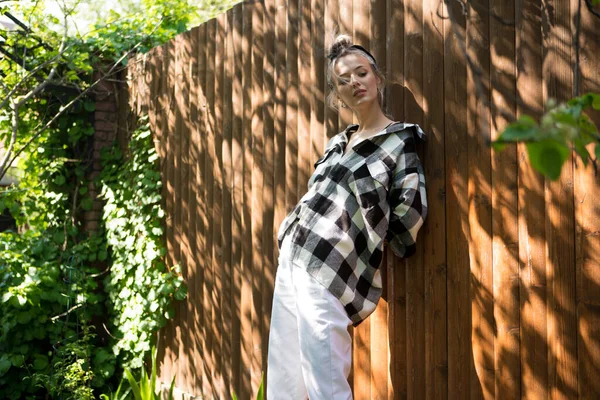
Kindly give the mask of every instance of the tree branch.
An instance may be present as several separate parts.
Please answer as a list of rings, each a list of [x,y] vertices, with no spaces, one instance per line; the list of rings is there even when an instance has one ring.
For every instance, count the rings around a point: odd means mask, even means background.
[[[0,175],[0,181],[3,177],[12,163],[8,163],[16,142],[18,127],[19,120],[18,115],[18,108],[15,103],[11,102],[12,109],[11,128],[11,136],[8,148],[5,153],[0,164],[0,171],[5,172]]]
[[[11,100],[12,118],[12,129],[10,142],[5,154],[0,164],[0,180],[2,179],[12,164],[16,157],[9,162],[17,137],[19,121],[19,109],[30,99],[46,87],[50,83],[57,71],[56,66],[54,66],[46,79],[23,97],[16,102]],[[67,24],[65,18],[64,31],[59,51],[59,55],[63,52],[66,44],[67,36]],[[10,96],[6,98],[10,100]]]
[[[63,114],[73,106],[78,101],[105,78],[111,75],[121,62],[124,59],[137,50],[141,45],[143,41],[140,41],[128,51],[121,56],[111,67],[108,72],[94,82],[66,105],[62,107],[58,113],[56,114],[33,135],[14,155],[7,164],[0,169],[0,180],[4,177],[8,170],[8,168],[31,143],[36,139],[58,119]],[[151,36],[158,28],[162,22],[161,18],[150,33],[146,37]]]

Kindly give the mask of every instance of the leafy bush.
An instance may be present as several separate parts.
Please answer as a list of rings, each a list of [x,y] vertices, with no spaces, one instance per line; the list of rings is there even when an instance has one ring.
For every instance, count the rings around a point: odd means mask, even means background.
[[[103,154],[103,170],[99,180],[102,184],[102,196],[106,201],[103,218],[106,223],[106,238],[111,251],[111,272],[104,280],[104,287],[108,295],[109,321],[113,336],[119,338],[113,342],[112,352],[119,357],[121,365],[131,368],[140,368],[143,364],[144,355],[151,349],[152,334],[165,324],[175,313],[171,303],[172,299],[183,300],[187,292],[177,266],[170,272],[164,262],[163,228],[164,212],[161,206],[160,188],[161,184],[158,168],[158,156],[154,148],[147,118],[140,119],[140,126],[131,137],[126,160],[117,145]]]
[[[19,120],[14,148],[21,151],[18,165],[23,174],[19,184],[0,190],[0,212],[8,210],[16,221],[18,232],[0,232],[0,392],[2,398],[15,399],[41,398],[82,399],[93,398],[95,392],[109,392],[116,387],[125,366],[138,367],[150,348],[153,335],[174,313],[169,303],[186,295],[177,269],[168,270],[163,261],[160,200],[160,181],[156,158],[147,128],[136,137],[127,158],[114,149],[104,160],[105,170],[96,186],[104,185],[103,192],[109,205],[101,227],[92,235],[83,228],[82,217],[94,204],[89,188],[92,163],[94,129],[91,122],[95,106],[93,99],[83,93],[93,81],[92,72],[123,57],[132,49],[143,50],[162,43],[185,29],[193,12],[187,2],[143,2],[149,9],[128,16],[111,14],[109,23],[97,24],[93,33],[86,36],[75,34],[65,38],[64,52],[59,54],[62,33],[56,28],[60,21],[43,13],[44,1],[24,1],[0,5],[0,12],[8,10],[22,19],[31,31],[5,35],[6,49],[32,48],[24,57],[29,69],[38,68],[35,76],[5,57],[0,59],[2,82],[0,86],[0,139],[6,149],[11,140],[13,119]],[[27,96],[54,68],[56,72],[48,85],[34,96]],[[141,190],[131,191],[135,177],[141,174],[152,182]],[[125,238],[132,247],[127,250],[120,241],[122,226],[131,228],[132,236]],[[21,103],[17,113],[14,103]],[[136,167],[135,172],[123,170]]]

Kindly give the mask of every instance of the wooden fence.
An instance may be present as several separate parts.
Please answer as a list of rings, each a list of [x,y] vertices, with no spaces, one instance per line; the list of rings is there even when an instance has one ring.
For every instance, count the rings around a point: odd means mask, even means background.
[[[325,107],[324,45],[333,30],[351,34],[357,42],[369,47],[391,81],[386,97],[388,111],[397,119],[421,124],[430,140],[420,149],[427,176],[430,215],[420,234],[418,254],[405,262],[388,254],[383,265],[385,294],[375,314],[353,331],[354,342],[352,382],[356,399],[600,398],[600,184],[592,169],[571,158],[557,183],[548,181],[531,169],[524,146],[512,146],[498,154],[487,145],[512,115],[539,114],[550,99],[564,100],[579,92],[600,91],[600,20],[574,0],[503,0],[463,2],[451,0],[265,0],[240,5],[131,62],[129,69],[129,101],[136,112],[148,112],[162,163],[169,265],[181,263],[190,297],[177,305],[177,319],[160,333],[161,380],[169,383],[174,375],[178,390],[204,398],[227,399],[233,390],[241,400],[254,397],[266,367],[267,338],[277,253],[275,237],[279,223],[303,193],[314,161],[319,157],[328,138],[353,121],[347,109],[339,113]]]

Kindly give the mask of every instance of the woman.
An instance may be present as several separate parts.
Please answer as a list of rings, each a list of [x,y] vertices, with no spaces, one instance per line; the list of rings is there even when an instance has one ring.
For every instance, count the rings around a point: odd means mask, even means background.
[[[384,78],[371,54],[361,46],[353,45],[349,37],[341,34],[330,47],[327,78],[330,89],[329,105],[336,99],[354,112],[360,124],[351,125],[330,140],[321,159],[316,162],[314,172],[308,183],[308,191],[281,224],[279,232],[280,255],[274,294],[269,344],[267,390],[269,400],[286,399],[352,399],[352,394],[347,379],[351,365],[352,342],[347,328],[352,324],[356,326],[373,312],[382,292],[380,269],[385,239],[398,257],[408,257],[414,253],[417,233],[427,214],[424,175],[415,148],[416,139],[425,137],[418,125],[393,122],[382,111]]]

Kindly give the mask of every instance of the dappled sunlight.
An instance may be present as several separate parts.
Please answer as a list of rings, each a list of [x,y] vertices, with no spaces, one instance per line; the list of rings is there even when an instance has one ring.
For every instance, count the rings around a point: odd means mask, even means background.
[[[443,1],[407,2],[401,8],[382,2],[317,2],[274,0],[241,4],[129,64],[131,110],[148,112],[160,158],[166,219],[167,265],[180,264],[190,292],[186,301],[176,305],[177,318],[161,331],[159,341],[160,377],[165,382],[177,374],[177,387],[190,394],[227,399],[234,389],[239,398],[253,398],[266,366],[269,320],[277,259],[277,227],[304,192],[314,162],[320,157],[328,138],[353,121],[350,110],[335,111],[325,107],[325,42],[332,28],[349,34],[379,56],[390,81],[385,100],[394,119],[420,123],[429,140],[417,146],[427,177],[429,216],[419,235],[417,255],[401,261],[388,252],[382,267],[384,295],[375,314],[354,330],[354,369],[351,377],[357,400],[371,398],[436,398],[573,397],[599,393],[600,325],[600,205],[600,189],[591,167],[568,162],[559,182],[549,182],[531,168],[523,143],[496,153],[489,145],[512,118],[525,114],[538,116],[551,98],[566,99],[574,92],[572,12],[563,0],[543,10],[536,4],[493,4],[474,2],[465,17],[459,2],[450,2],[453,20]],[[595,46],[599,23],[583,14],[580,90],[600,92]],[[481,69],[474,71],[466,55]],[[508,21],[519,15],[516,28]],[[459,42],[466,39],[467,54]]]

